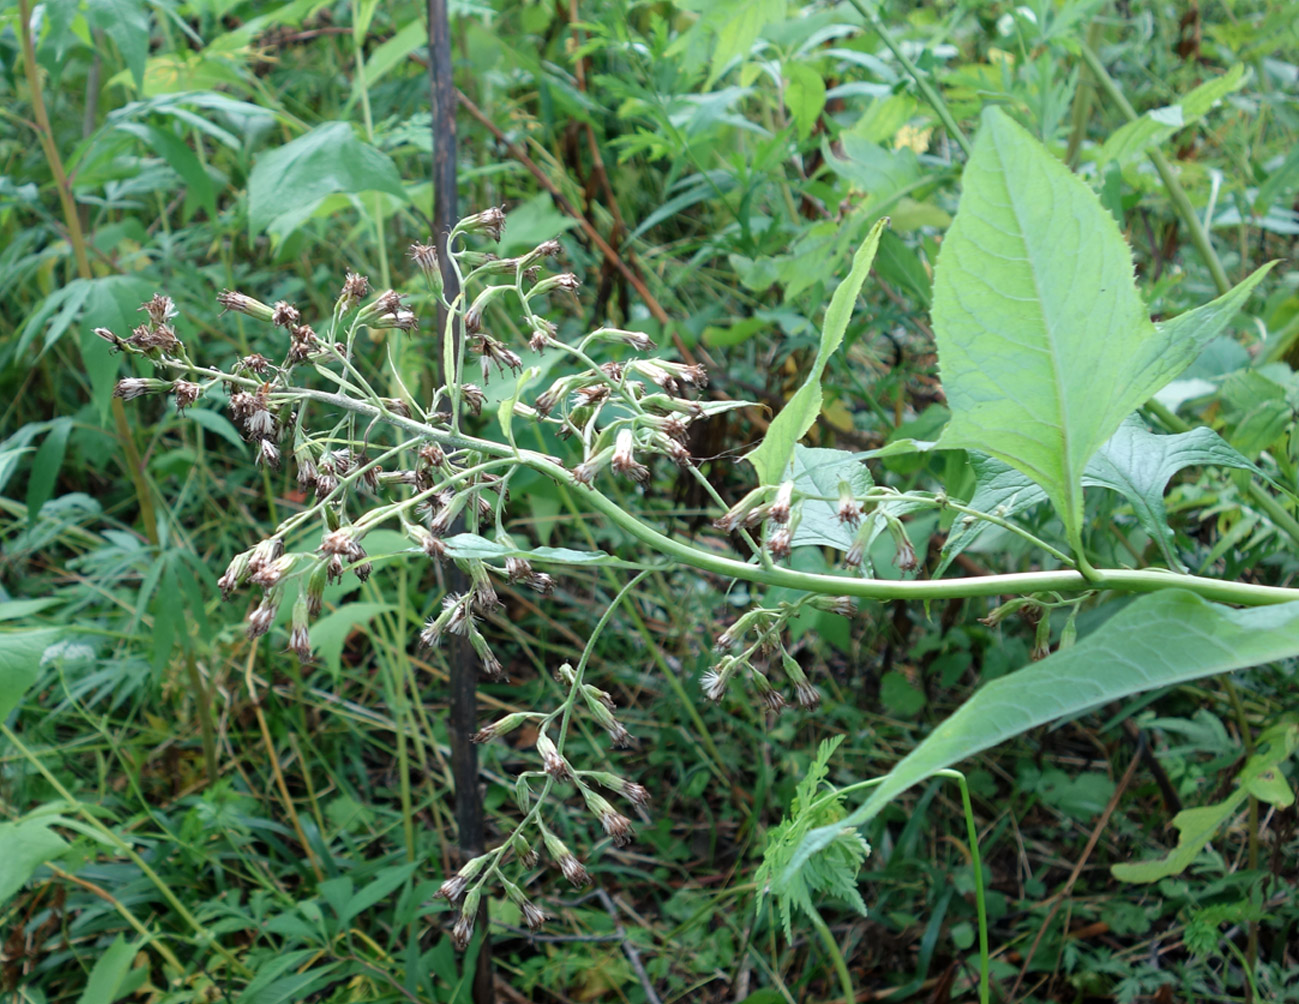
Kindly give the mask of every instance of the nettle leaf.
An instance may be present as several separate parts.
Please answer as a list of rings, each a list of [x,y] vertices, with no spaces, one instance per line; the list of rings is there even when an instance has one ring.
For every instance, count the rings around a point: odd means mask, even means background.
[[[1205,600],[1185,590],[1168,589],[1136,599],[1089,636],[1039,662],[988,683],[894,767],[867,801],[843,820],[809,831],[787,866],[792,871],[842,837],[846,827],[859,827],[873,819],[890,800],[941,770],[1027,730],[1134,694],[1299,655],[1299,601],[1241,611]]]
[[[1185,571],[1185,567],[1172,548],[1174,533],[1168,525],[1164,501],[1165,488],[1174,474],[1189,466],[1214,465],[1257,471],[1256,467],[1212,430],[1203,426],[1178,435],[1155,435],[1135,415],[1131,415],[1089,461],[1081,479],[1084,486],[1105,488],[1118,492],[1129,501],[1142,528],[1157,542],[1170,569]],[[969,503],[972,508],[1008,519],[1047,499],[1045,494],[1027,476],[995,458],[972,452],[969,459],[976,476],[976,490]],[[942,557],[933,577],[937,577],[991,524],[974,518],[969,524],[958,518],[943,548]]]
[[[761,444],[746,457],[754,466],[763,485],[774,485],[783,480],[793,458],[795,446],[820,414],[822,402],[821,379],[829,359],[842,343],[859,292],[868,274],[888,219],[883,217],[875,223],[855,255],[849,275],[836,288],[824,318],[820,344],[811,370],[803,384],[772,422]]]
[[[809,857],[792,869],[791,862],[808,832],[815,827],[831,827],[844,816],[843,798],[837,792],[821,790],[827,779],[829,759],[845,737],[841,735],[821,741],[816,757],[797,786],[788,817],[779,825],[768,831],[763,860],[755,878],[759,891],[757,902],[759,908],[768,892],[774,897],[787,939],[791,937],[792,913],[795,907],[809,913],[815,912],[812,893],[829,894],[846,901],[863,916],[868,912],[857,888],[857,875],[870,851],[870,845],[853,829],[844,829],[813,857]]]
[[[359,139],[351,125],[342,121],[324,124],[282,146],[264,153],[258,158],[249,178],[249,225],[254,236],[270,229],[285,234],[304,221],[325,197],[339,193],[355,194],[366,191],[378,191],[393,195],[404,201],[406,196],[397,168],[387,155]]]
[[[1217,465],[1255,471],[1254,465],[1209,428],[1199,427],[1178,435],[1162,436],[1151,433],[1137,417],[1131,416],[1088,463],[1083,478],[1084,485],[1105,487],[1120,493],[1129,501],[1142,528],[1157,542],[1170,568],[1185,572],[1185,567],[1172,549],[1173,533],[1168,525],[1164,501],[1165,488],[1172,476],[1184,468],[1196,465]]]
[[[1204,344],[1219,333],[1270,266],[1265,266],[1221,298],[1160,325],[1151,324],[1134,284],[1132,258],[1115,221],[1088,187],[996,107],[985,110],[974,153],[966,167],[958,214],[945,239],[935,271],[933,321],[943,379],[952,418],[938,446],[982,451],[1025,473],[1045,491],[1063,520],[1071,547],[1081,552],[1082,474],[1087,462],[1133,410],[1190,364]]]
[[[1123,882],[1148,883],[1180,873],[1186,869],[1223,824],[1234,814],[1250,795],[1284,808],[1294,802],[1294,792],[1276,768],[1299,748],[1299,724],[1283,723],[1267,729],[1259,738],[1259,752],[1250,757],[1237,778],[1237,788],[1225,799],[1213,805],[1183,810],[1173,818],[1172,823],[1179,833],[1178,845],[1163,858],[1143,862],[1114,864],[1111,873]]]

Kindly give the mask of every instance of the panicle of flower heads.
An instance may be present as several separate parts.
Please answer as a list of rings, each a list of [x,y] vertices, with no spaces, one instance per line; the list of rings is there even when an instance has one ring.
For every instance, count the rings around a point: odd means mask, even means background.
[[[790,518],[794,487],[793,481],[786,480],[778,488],[776,494],[769,507],[768,515],[771,520],[778,524],[786,524]]]
[[[434,898],[441,898],[453,903],[459,901],[466,892],[471,881],[477,877],[491,860],[491,854],[483,854],[470,859],[459,869],[455,875],[446,879],[434,894]]]
[[[464,233],[481,234],[496,242],[500,240],[506,221],[506,216],[503,207],[490,207],[489,209],[468,216],[460,220],[453,229],[453,233]]]
[[[618,430],[612,455],[611,466],[614,471],[630,478],[640,484],[646,483],[650,478],[650,471],[646,466],[636,461],[633,451],[635,443],[633,430],[627,426]]]
[[[232,311],[246,315],[265,322],[271,322],[275,314],[274,308],[260,301],[241,292],[228,290],[222,290],[217,297],[218,304],[223,308],[223,312]]]
[[[822,698],[816,688],[811,684],[801,666],[794,658],[787,653],[782,653],[782,667],[784,671],[794,688],[796,701],[803,709],[812,710],[819,706]]]
[[[917,555],[902,523],[898,518],[890,513],[885,513],[885,519],[896,548],[896,555],[894,561],[895,566],[904,571],[915,570],[918,566]]]
[[[302,316],[296,306],[286,301],[278,301],[272,309],[271,322],[277,326],[290,329],[300,324]]]
[[[267,633],[275,620],[282,598],[282,590],[280,586],[266,591],[258,606],[247,615],[246,632],[248,639],[254,639]]]
[[[838,497],[837,516],[840,523],[856,529],[862,516],[862,509],[855,497],[852,487],[848,481],[840,479],[838,489]]]
[[[147,313],[153,326],[165,325],[172,317],[176,316],[178,312],[171,298],[155,292],[152,298],[138,309]]]
[[[475,743],[485,743],[495,738],[509,734],[527,722],[537,717],[537,713],[531,712],[516,712],[507,715],[475,732],[471,737],[471,741]]]
[[[715,702],[720,701],[726,690],[731,680],[739,669],[745,665],[744,661],[736,656],[725,655],[715,665],[705,672],[701,678],[701,688],[706,698]]]
[[[369,293],[369,282],[367,277],[348,270],[345,275],[345,279],[339,296],[336,302],[336,312],[340,314],[350,310],[363,299]]]
[[[312,661],[312,650],[309,635],[309,619],[308,602],[305,590],[300,590],[291,611],[291,619],[289,649],[293,651],[302,665],[306,665]]]
[[[113,392],[113,396],[125,400],[130,400],[146,395],[166,393],[172,386],[168,381],[152,378],[122,378],[117,383]]]
[[[556,781],[572,780],[573,774],[567,761],[559,752],[555,744],[544,731],[540,731],[537,736],[536,747],[538,753],[542,760],[543,769]]]
[[[580,888],[590,883],[589,873],[583,865],[562,841],[545,826],[539,825],[547,853],[560,869],[565,878],[573,885]]]
[[[633,832],[631,822],[627,817],[617,812],[608,801],[596,792],[583,785],[581,792],[588,809],[598,818],[606,834],[611,837],[615,846],[622,847],[631,844]]]

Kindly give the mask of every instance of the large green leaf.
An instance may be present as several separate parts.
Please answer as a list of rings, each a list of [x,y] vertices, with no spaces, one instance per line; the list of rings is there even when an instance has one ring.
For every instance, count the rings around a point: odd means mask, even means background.
[[[48,820],[28,818],[14,822],[0,823],[0,907],[4,906],[13,895],[28,881],[39,866],[65,852],[69,845],[51,829]]]
[[[860,826],[871,820],[891,799],[941,770],[1031,728],[1134,694],[1280,659],[1299,657],[1299,601],[1267,607],[1238,610],[1209,602],[1185,590],[1171,589],[1138,598],[1084,640],[1039,662],[986,684],[895,767],[862,806],[837,824],[810,831],[790,865],[795,868],[836,839],[844,826]]]
[[[147,966],[136,968],[132,964],[145,942],[126,942],[119,933],[110,946],[97,959],[88,977],[86,987],[79,999],[77,1004],[111,1004],[137,989],[149,975]]]
[[[302,136],[259,157],[249,177],[249,224],[254,235],[270,229],[285,233],[306,219],[325,196],[339,193],[355,194],[366,191],[384,192],[405,200],[406,196],[397,168],[386,154],[360,140],[351,126],[341,121],[321,125]]]
[[[796,492],[807,498],[800,504],[800,519],[792,537],[792,546],[830,546],[846,552],[851,546],[855,530],[839,521],[837,499],[841,480],[849,483],[855,497],[860,497],[873,486],[873,480],[862,456],[846,451],[796,445],[791,473]]]
[[[871,267],[882,234],[889,221],[886,217],[875,223],[855,255],[850,273],[835,290],[824,319],[819,348],[811,370],[803,384],[772,422],[761,444],[745,457],[754,465],[762,484],[777,484],[785,478],[793,456],[795,446],[820,414],[822,402],[821,378],[829,359],[841,344],[859,292]]]
[[[967,169],[960,205],[935,269],[933,320],[944,385],[953,416],[938,445],[984,451],[1026,474],[1045,490],[1064,522],[1071,546],[1080,551],[1082,515],[1082,473],[1089,459],[1135,408],[1191,363],[1202,346],[1222,329],[1266,270],[1267,265],[1220,299],[1159,326],[1151,323],[1134,285],[1131,255],[1114,221],[1090,189],[999,109],[988,108]]]

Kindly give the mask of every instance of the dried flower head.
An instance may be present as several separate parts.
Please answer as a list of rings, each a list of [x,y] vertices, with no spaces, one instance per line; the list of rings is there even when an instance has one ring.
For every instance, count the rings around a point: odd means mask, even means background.
[[[439,262],[435,246],[431,243],[427,244],[416,242],[410,245],[408,254],[412,261],[420,270],[429,281],[440,281],[441,277]]]
[[[163,325],[179,313],[170,297],[155,293],[151,299],[142,305],[139,309],[147,313],[153,326]]]
[[[349,310],[363,299],[369,293],[369,282],[367,277],[353,272],[349,270],[345,275],[345,279],[338,300],[338,307],[341,312]]]
[[[172,391],[178,412],[183,412],[187,408],[193,405],[202,394],[202,388],[198,384],[183,380],[176,380],[172,385]]]
[[[272,309],[271,319],[273,324],[287,329],[298,325],[301,321],[301,314],[295,306],[285,301],[278,301]]]
[[[633,453],[634,443],[634,435],[631,428],[624,427],[618,431],[612,456],[611,465],[614,471],[630,478],[640,484],[646,483],[650,478],[650,471],[646,466],[636,461]]]

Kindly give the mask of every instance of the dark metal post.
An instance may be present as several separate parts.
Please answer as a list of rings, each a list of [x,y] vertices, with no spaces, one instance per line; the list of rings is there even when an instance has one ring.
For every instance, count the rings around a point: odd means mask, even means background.
[[[446,300],[452,303],[459,291],[447,252],[447,235],[457,219],[456,129],[455,114],[457,102],[453,78],[450,39],[446,0],[427,0],[433,135],[434,241],[442,271]],[[465,637],[452,634],[449,649],[449,737],[456,802],[456,816],[460,849],[465,859],[482,852],[484,843],[483,808],[478,780],[477,748],[468,740],[476,729],[477,660]],[[487,932],[486,903],[480,909],[478,928],[482,942],[476,958],[472,997],[474,1004],[494,1004],[491,945]],[[437,313],[436,359],[443,360],[442,339],[455,336],[446,332],[446,311],[439,306]],[[466,589],[463,573],[453,567],[448,577],[448,587],[457,592]],[[456,379],[456,374],[441,373],[443,381]]]

